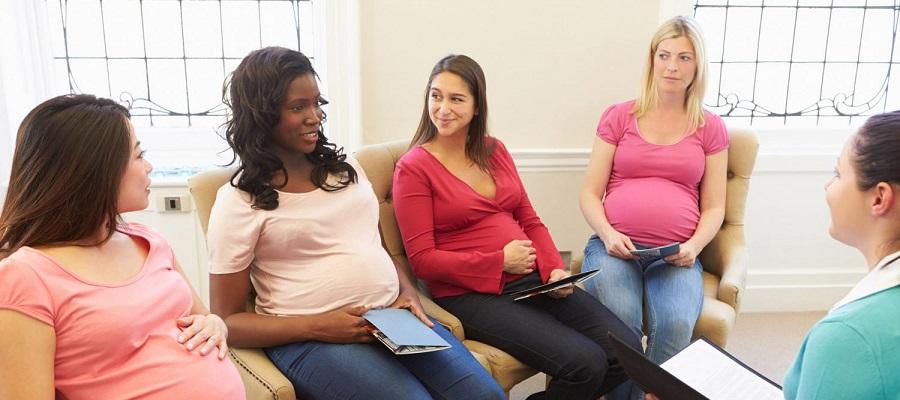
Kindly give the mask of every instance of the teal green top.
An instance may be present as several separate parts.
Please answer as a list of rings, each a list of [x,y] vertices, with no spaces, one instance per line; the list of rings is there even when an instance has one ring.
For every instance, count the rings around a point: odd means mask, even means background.
[[[895,400],[900,399],[900,286],[895,286],[848,303],[834,310],[814,326],[807,335],[795,360],[784,379],[784,399],[836,399]]]

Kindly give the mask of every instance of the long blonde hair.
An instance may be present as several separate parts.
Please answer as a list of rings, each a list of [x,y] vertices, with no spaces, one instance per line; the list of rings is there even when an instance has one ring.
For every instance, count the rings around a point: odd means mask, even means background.
[[[693,81],[686,90],[684,104],[688,117],[690,131],[704,125],[703,108],[703,101],[707,84],[707,61],[701,32],[695,20],[686,16],[677,16],[662,24],[657,30],[651,41],[644,72],[641,89],[632,111],[636,117],[640,117],[656,106],[658,99],[657,86],[654,77],[654,56],[660,43],[665,40],[681,37],[686,37],[691,43],[694,49],[694,55],[697,67]]]

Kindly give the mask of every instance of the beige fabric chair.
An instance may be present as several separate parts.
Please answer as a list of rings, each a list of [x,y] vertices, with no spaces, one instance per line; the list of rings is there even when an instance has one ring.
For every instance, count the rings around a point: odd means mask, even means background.
[[[248,400],[260,400],[264,399],[283,400],[295,400],[296,396],[292,384],[271,362],[261,349],[243,349],[231,347],[229,354],[240,374],[244,384]],[[206,234],[211,210],[216,198],[217,190],[228,182],[236,168],[208,170],[197,174],[188,179],[188,187],[197,209],[197,213],[202,230]],[[251,293],[250,304],[248,310],[252,311],[253,293]]]
[[[694,338],[705,336],[718,345],[724,348],[735,321],[736,315],[740,308],[740,300],[745,288],[747,269],[747,252],[744,233],[744,223],[745,207],[749,186],[749,181],[758,151],[758,142],[754,132],[742,129],[729,129],[730,143],[728,157],[725,217],[720,231],[700,254],[700,259],[704,269],[704,302],[701,313],[694,330]],[[573,264],[573,272],[580,272],[582,260],[580,256]]]
[[[396,220],[392,203],[391,189],[395,164],[406,151],[410,142],[406,140],[366,146],[360,149],[355,155],[372,184],[380,205],[380,224],[383,241],[387,250],[396,263],[402,266],[412,275]],[[425,296],[420,296],[427,313],[449,329],[487,369],[503,389],[507,392],[516,384],[534,375],[537,371],[527,366],[508,354],[492,346],[465,338],[464,328],[457,318],[441,308]]]

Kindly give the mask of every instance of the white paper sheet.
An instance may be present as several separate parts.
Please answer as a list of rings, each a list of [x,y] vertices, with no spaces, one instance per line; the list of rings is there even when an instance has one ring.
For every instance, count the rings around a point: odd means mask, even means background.
[[[783,394],[779,388],[746,368],[704,340],[699,339],[660,366],[711,400],[783,400]]]

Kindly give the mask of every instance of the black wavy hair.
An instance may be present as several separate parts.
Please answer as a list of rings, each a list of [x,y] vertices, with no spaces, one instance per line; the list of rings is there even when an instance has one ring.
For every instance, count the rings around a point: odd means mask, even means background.
[[[225,125],[225,139],[239,161],[238,169],[231,179],[231,185],[252,195],[252,206],[257,209],[272,210],[278,207],[278,187],[273,186],[272,179],[277,171],[282,171],[287,185],[287,172],[282,162],[272,150],[272,133],[280,118],[280,107],[285,98],[289,86],[296,77],[308,74],[318,77],[309,59],[300,52],[281,47],[267,47],[250,52],[232,73],[223,87],[223,102],[231,109],[231,114]],[[306,156],[314,166],[310,177],[314,185],[326,191],[338,191],[357,181],[357,172],[347,161],[343,149],[328,141],[320,124],[318,134],[318,140],[314,151]],[[328,175],[338,176],[337,183],[328,183]]]

